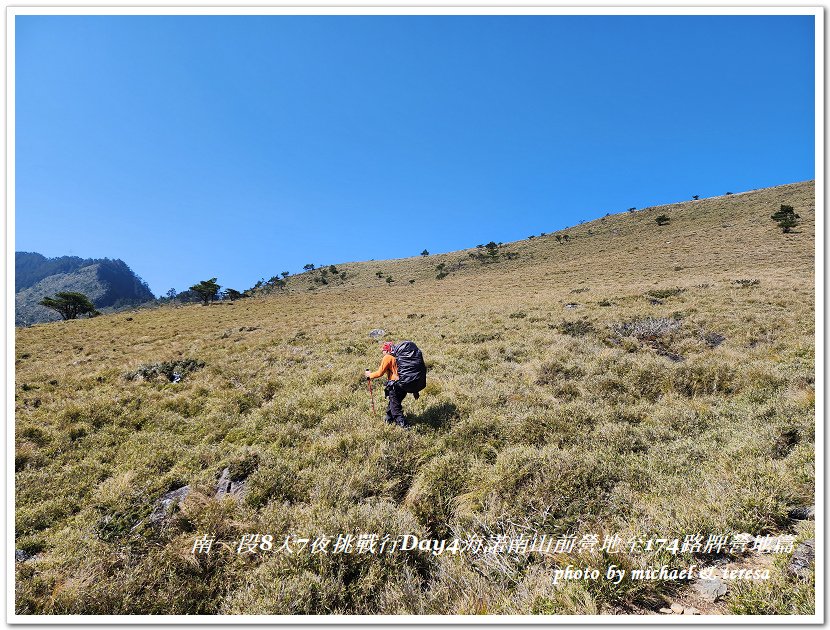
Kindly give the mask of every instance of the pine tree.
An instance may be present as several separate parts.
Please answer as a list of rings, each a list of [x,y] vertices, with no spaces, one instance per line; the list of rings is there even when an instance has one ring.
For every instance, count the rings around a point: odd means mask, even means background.
[[[55,297],[45,297],[39,304],[56,311],[60,314],[63,320],[76,319],[79,315],[87,314],[92,317],[100,314],[86,295],[76,292],[58,292]]]
[[[190,287],[190,290],[197,294],[202,300],[204,305],[206,305],[211,301],[215,300],[221,286],[216,283],[217,278],[214,277],[209,280],[203,281]]]
[[[788,205],[781,205],[779,210],[771,215],[771,219],[775,220],[782,229],[782,233],[790,233],[792,229],[797,226],[797,221],[800,217],[800,215],[796,214],[793,207]]]

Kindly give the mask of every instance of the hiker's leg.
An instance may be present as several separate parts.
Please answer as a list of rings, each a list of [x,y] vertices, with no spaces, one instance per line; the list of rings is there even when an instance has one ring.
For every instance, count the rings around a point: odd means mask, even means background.
[[[404,399],[407,393],[397,386],[393,386],[389,388],[389,412],[395,423],[402,427],[407,425],[403,414],[402,403],[403,397]]]
[[[393,402],[393,398],[391,394],[392,388],[392,381],[387,382],[384,388],[384,396],[388,399],[388,403],[385,416],[384,421],[391,424],[395,422],[393,415],[392,408]]]

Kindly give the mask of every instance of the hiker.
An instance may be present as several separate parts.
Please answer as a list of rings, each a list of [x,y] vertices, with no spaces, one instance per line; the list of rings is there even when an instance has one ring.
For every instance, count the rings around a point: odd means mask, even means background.
[[[386,423],[393,423],[403,428],[409,428],[403,414],[402,401],[407,394],[396,385],[399,379],[397,360],[392,354],[393,342],[385,342],[382,346],[383,357],[379,369],[373,373],[365,369],[365,376],[369,379],[374,379],[386,375],[388,379],[384,387],[384,394],[388,399],[388,406],[385,418]]]
[[[373,373],[365,369],[365,376],[370,380],[386,375],[388,379],[384,388],[384,394],[389,400],[385,421],[389,423],[394,423],[403,428],[410,428],[403,414],[402,402],[408,393],[412,393],[415,398],[419,397],[418,391],[425,386],[426,368],[419,369],[423,364],[420,352],[412,342],[403,342],[396,347],[392,342],[385,342],[382,346],[383,358],[379,369]],[[414,387],[407,386],[405,390],[400,381],[398,362],[395,355],[396,350],[403,350],[408,362],[412,351],[406,352],[410,347],[417,351],[417,360],[420,364],[415,368],[418,373],[423,372],[422,378],[416,379],[424,384],[414,383]],[[408,363],[405,366],[408,371]]]

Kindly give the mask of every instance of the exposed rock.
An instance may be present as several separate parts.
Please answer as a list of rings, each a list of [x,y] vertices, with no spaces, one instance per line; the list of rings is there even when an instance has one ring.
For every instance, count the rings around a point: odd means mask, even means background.
[[[179,382],[183,376],[201,369],[206,365],[203,361],[192,359],[180,359],[180,360],[141,365],[139,368],[124,375],[127,380],[141,380],[148,381],[159,380],[171,382]]]
[[[722,344],[726,340],[725,336],[718,333],[711,332],[707,332],[702,335],[703,340],[709,348],[715,348]]]
[[[578,307],[579,305],[576,303],[566,303],[564,307],[568,309],[574,309]]]
[[[15,562],[24,562],[28,560],[34,556],[34,554],[31,554],[25,551],[20,549],[15,549]]]
[[[385,334],[385,330],[381,329],[373,329],[373,330],[369,332],[369,337],[376,339],[383,336]]]
[[[815,541],[811,539],[803,542],[796,547],[791,557],[787,567],[790,572],[795,575],[802,578],[808,578],[810,573],[810,567],[815,559]]]
[[[675,614],[682,614],[684,609],[684,608],[681,604],[677,603],[672,603],[670,607],[671,612]]]
[[[797,520],[814,520],[815,516],[815,506],[802,506],[793,509],[789,511],[788,516],[789,518]]]
[[[726,595],[728,589],[726,584],[721,580],[717,578],[699,579],[694,583],[693,588],[701,598],[709,602],[714,602]]]
[[[165,493],[158,501],[153,511],[148,519],[150,523],[156,524],[160,522],[170,515],[175,506],[181,502],[184,498],[188,496],[191,490],[189,485]]]
[[[226,496],[230,496],[234,498],[239,498],[244,492],[245,480],[232,480],[231,477],[229,468],[225,468],[222,472],[217,484],[216,498],[219,499]]]
[[[662,614],[673,614],[673,611],[669,608],[660,608],[659,611]]]
[[[685,607],[683,613],[685,615],[699,615],[701,614],[699,610],[693,607]]]

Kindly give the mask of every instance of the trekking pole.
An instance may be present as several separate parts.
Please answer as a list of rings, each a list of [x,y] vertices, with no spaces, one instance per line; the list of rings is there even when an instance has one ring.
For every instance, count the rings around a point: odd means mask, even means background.
[[[372,382],[371,378],[367,378],[368,385],[370,396],[371,401],[372,415],[376,416],[374,401],[373,395]]]

